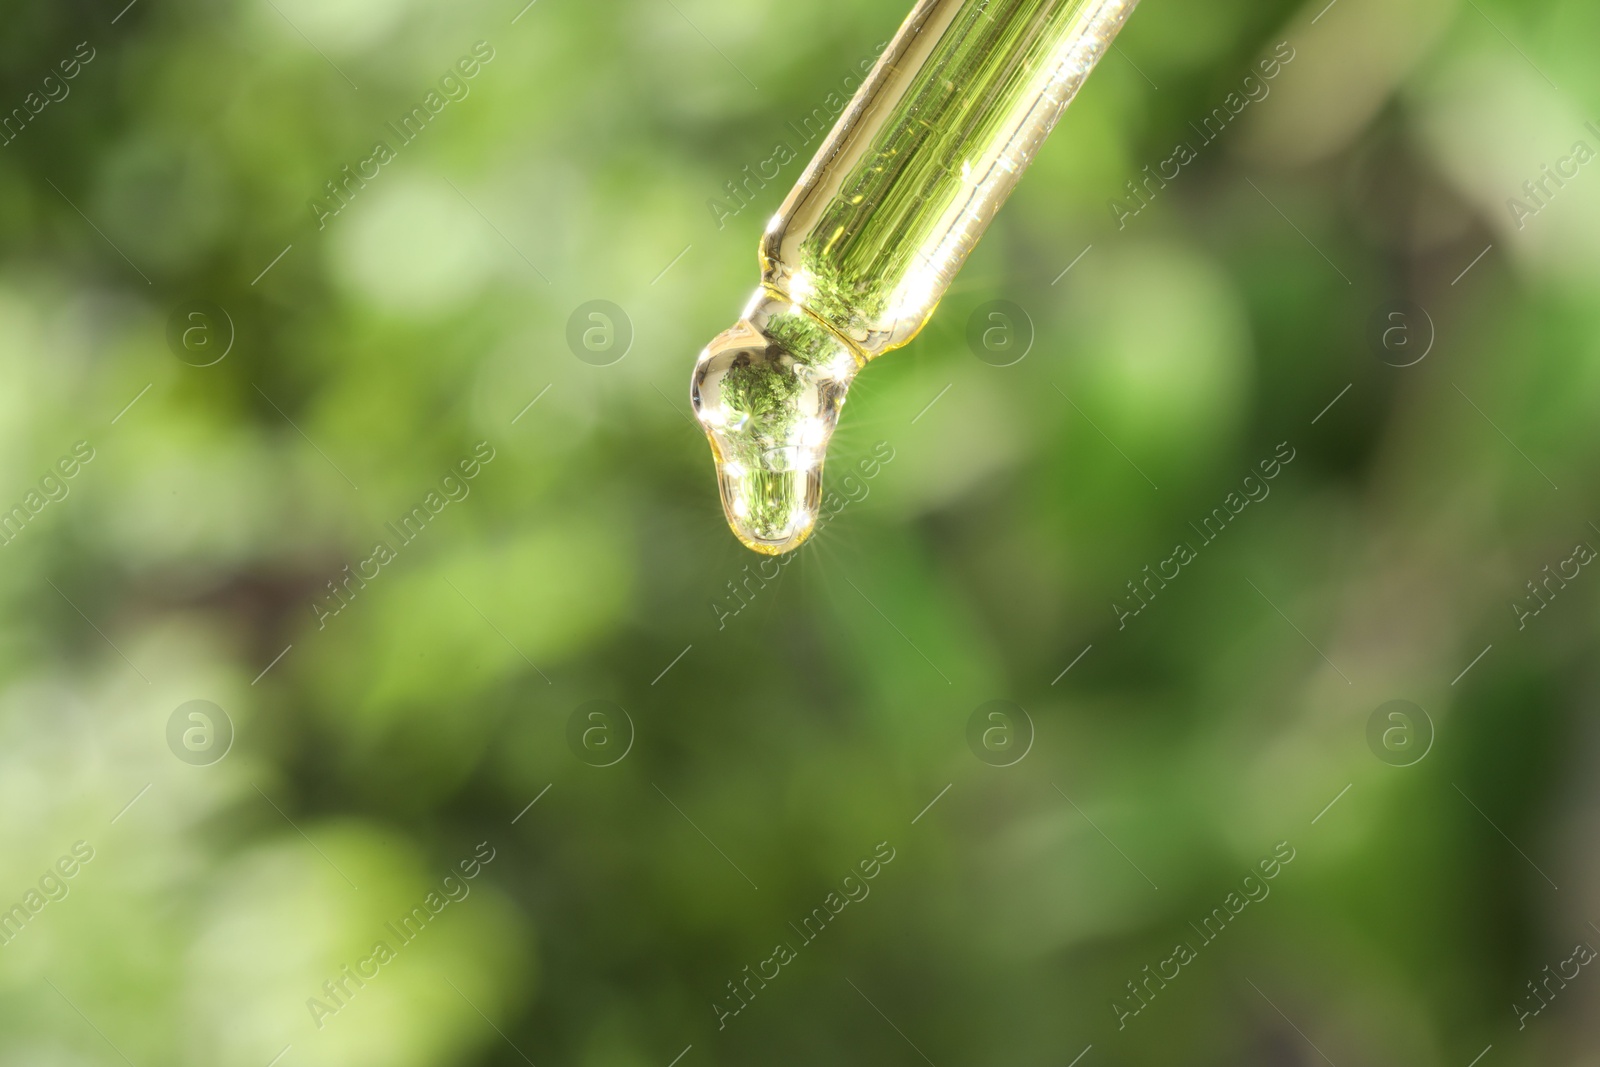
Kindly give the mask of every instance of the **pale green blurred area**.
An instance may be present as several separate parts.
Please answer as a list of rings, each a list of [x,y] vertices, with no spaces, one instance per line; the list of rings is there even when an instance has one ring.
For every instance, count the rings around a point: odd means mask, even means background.
[[[1505,202],[1583,140],[1600,149],[1600,14],[1588,0],[1142,4],[920,339],[862,373],[833,448],[829,484],[855,500],[767,584],[726,529],[684,389],[696,351],[733,320],[756,280],[755,239],[811,150],[719,228],[715,200],[899,25],[900,2],[423,3],[418,0],[256,0],[224,6],[112,1],[16,10],[0,42],[0,107],[18,106],[86,38],[96,56],[0,155],[0,511],[19,504],[80,440],[94,455],[0,553],[0,918],[80,841],[94,854],[0,951],[0,1065],[656,1064],[844,1063],[1069,1064],[1221,1064],[1458,1067],[1600,1062],[1600,979],[1584,970],[1519,1030],[1528,982],[1600,935],[1594,650],[1600,577],[1583,571],[1521,630],[1512,605],[1581,541],[1600,546],[1600,161],[1585,166],[1519,229]],[[1296,53],[1259,100],[1121,230],[1109,206],[1285,40]],[[713,1006],[884,840],[897,858],[723,1030]],[[1113,606],[1282,442],[1296,459],[1124,629]],[[1281,841],[1296,859],[1121,1030],[1117,1004]],[[307,1007],[483,843],[496,857],[331,1016]],[[335,615],[317,618],[330,590],[483,441],[495,457]],[[196,368],[168,350],[168,316],[194,298],[225,307],[238,335],[225,360]],[[997,298],[1025,307],[1037,332],[1026,360],[994,368],[967,349],[968,317]],[[1400,297],[1426,308],[1438,340],[1417,366],[1385,366],[1365,339],[1375,311]],[[1425,760],[1394,768],[1367,748],[1368,717],[1393,698],[1425,707],[1437,731]],[[968,717],[995,698],[1026,708],[1037,738],[1014,767],[986,766],[967,746]],[[568,316],[596,298],[620,304],[635,331],[626,359],[594,367],[567,349]],[[225,708],[236,734],[224,759],[193,767],[167,748],[168,716],[191,699]],[[626,708],[636,735],[614,766],[587,766],[567,740],[574,709],[597,698]],[[387,130],[482,40],[494,54],[409,145]],[[397,153],[321,230],[307,202],[381,138]],[[880,441],[894,458],[863,474]]]

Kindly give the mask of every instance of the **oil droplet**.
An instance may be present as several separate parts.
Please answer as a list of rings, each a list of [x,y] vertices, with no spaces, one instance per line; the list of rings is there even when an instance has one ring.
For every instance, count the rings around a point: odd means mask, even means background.
[[[809,314],[780,295],[764,290],[757,292],[742,320],[713,340],[699,356],[691,384],[691,400],[698,419],[711,444],[722,502],[729,525],[747,548],[774,556],[798,548],[814,530],[820,509],[822,476],[828,444],[836,427],[849,385],[865,361],[850,345]]]

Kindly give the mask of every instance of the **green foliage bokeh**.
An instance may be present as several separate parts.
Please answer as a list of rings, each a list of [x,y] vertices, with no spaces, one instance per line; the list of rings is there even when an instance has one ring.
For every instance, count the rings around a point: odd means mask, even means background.
[[[1145,1],[917,341],[862,372],[831,452],[827,525],[795,558],[763,563],[732,540],[685,390],[695,352],[734,319],[756,282],[755,240],[810,156],[798,126],[895,31],[905,2],[256,0],[225,4],[95,1],[19,8],[0,37],[0,137],[0,509],[22,508],[0,551],[0,908],[25,912],[0,948],[0,1063],[337,1065],[835,1063],[1101,1063],[1456,1065],[1584,1063],[1600,1056],[1588,970],[1535,1003],[1526,985],[1600,936],[1600,868],[1593,863],[1597,590],[1576,546],[1600,543],[1600,167],[1527,192],[1581,142],[1600,149],[1592,3]],[[213,701],[233,724],[232,748],[207,766],[174,757],[168,719],[189,700]],[[1034,336],[1026,359],[1002,368],[974,356],[969,325],[999,299],[1023,308]],[[596,299],[622,308],[631,344],[616,362],[577,358],[568,319]],[[1373,713],[1394,699],[1426,709],[1428,748],[1411,766],[1370,740]],[[1397,300],[1431,348],[1407,368],[1381,343]],[[1196,950],[1174,978],[1149,981],[1183,941]],[[1024,720],[971,720],[992,700],[1026,709]],[[420,905],[430,921],[409,941],[390,930]],[[1220,906],[1232,916],[1214,940],[1196,928]],[[394,956],[352,981],[381,940]]]

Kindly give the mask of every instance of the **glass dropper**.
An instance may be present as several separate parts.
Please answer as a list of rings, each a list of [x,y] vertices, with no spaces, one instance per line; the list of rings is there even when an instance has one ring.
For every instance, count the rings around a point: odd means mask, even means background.
[[[698,358],[691,384],[691,402],[711,445],[724,509],[733,532],[752,550],[773,556],[797,548],[817,525],[825,454],[853,378],[868,361],[911,341],[923,327],[956,274],[1066,108],[1136,6],[1138,0],[920,0],[766,228],[759,249],[762,280],[737,323],[712,341]]]

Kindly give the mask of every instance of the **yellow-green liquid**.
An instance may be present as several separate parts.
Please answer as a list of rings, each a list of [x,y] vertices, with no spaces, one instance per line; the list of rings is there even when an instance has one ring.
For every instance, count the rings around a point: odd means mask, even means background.
[[[1054,125],[1132,11],[1138,0],[922,0],[911,13],[769,226],[761,242],[762,285],[739,323],[712,342],[698,360],[692,385],[693,404],[712,445],[724,507],[733,530],[748,547],[771,555],[795,548],[812,532],[820,503],[823,459],[851,380],[865,362],[910,341],[928,320],[948,286]]]

